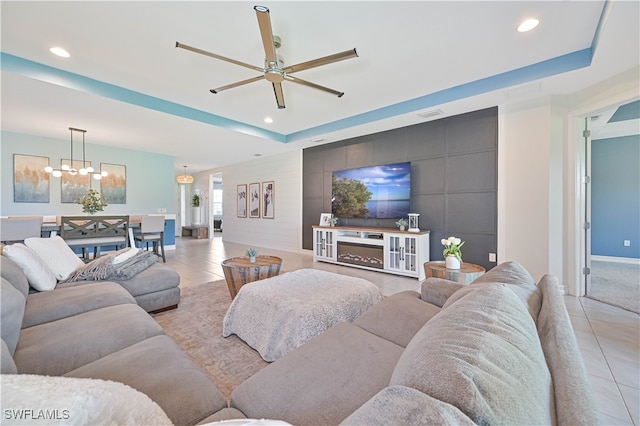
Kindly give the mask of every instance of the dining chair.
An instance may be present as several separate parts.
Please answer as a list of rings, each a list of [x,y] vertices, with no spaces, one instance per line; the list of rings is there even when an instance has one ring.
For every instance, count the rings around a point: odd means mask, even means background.
[[[164,243],[164,236],[165,216],[154,216],[148,215],[141,218],[140,232],[135,234],[135,241],[137,242],[146,243],[146,248],[148,251],[150,241],[153,245],[153,251],[156,255],[160,255],[158,252],[158,246],[160,244],[162,260],[166,263]]]
[[[18,217],[0,218],[0,242],[4,243],[21,242],[30,237],[41,237],[42,220],[42,216],[34,216],[32,217]]]

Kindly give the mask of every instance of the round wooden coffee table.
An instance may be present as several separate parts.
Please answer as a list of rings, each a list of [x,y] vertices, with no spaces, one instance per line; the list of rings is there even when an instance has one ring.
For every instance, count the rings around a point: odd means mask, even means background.
[[[445,268],[445,261],[433,261],[424,263],[425,278],[433,277],[445,279],[463,284],[468,284],[485,273],[485,269],[482,266],[465,262],[461,263],[461,268],[457,270]]]
[[[234,298],[242,286],[247,283],[268,278],[278,275],[282,263],[282,259],[276,256],[258,255],[254,263],[250,262],[249,257],[236,257],[227,259],[221,263],[232,300]]]

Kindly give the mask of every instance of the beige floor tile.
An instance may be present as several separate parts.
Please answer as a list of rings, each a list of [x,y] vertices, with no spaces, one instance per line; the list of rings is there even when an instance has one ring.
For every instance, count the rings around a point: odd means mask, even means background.
[[[613,375],[614,380],[618,383],[633,387],[640,390],[640,362],[635,362],[628,360],[619,358],[612,356],[608,356],[606,360]]]
[[[633,426],[633,423],[629,420],[624,420],[620,419],[600,413],[600,424],[603,426]]]
[[[581,349],[582,358],[588,375],[611,381],[614,381],[614,377],[611,372],[608,364],[603,354],[600,350],[585,350]]]
[[[582,316],[578,316],[571,314],[569,316],[573,329],[585,332],[592,334],[593,333],[590,322],[586,317]]]
[[[600,346],[605,356],[606,357],[611,356],[633,362],[639,362],[639,350],[638,345],[623,340],[613,339],[606,337],[598,336],[597,339]]]
[[[624,401],[627,406],[629,412],[635,425],[640,425],[640,389],[623,385],[620,385],[619,387]]]
[[[588,376],[591,382],[595,393],[597,401],[596,401],[599,411],[605,415],[609,416],[629,422],[632,421],[629,415],[624,401],[616,383],[612,381],[593,376]]]
[[[631,325],[619,324],[613,324],[609,321],[598,320],[589,317],[589,321],[596,336],[603,336],[612,339],[621,340],[632,343],[637,347],[640,347],[640,330],[638,327]]]

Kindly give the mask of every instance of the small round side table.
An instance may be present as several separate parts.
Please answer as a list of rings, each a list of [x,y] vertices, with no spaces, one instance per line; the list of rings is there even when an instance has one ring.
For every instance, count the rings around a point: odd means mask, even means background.
[[[482,266],[466,262],[461,263],[461,269],[456,270],[445,268],[445,261],[433,261],[424,263],[425,278],[434,277],[441,278],[456,282],[463,284],[469,284],[474,280],[485,273],[485,270]]]
[[[282,263],[282,259],[276,256],[258,255],[255,262],[251,263],[249,257],[236,257],[227,259],[221,263],[222,267],[232,300],[239,291],[242,286],[247,283],[272,277],[278,275]]]

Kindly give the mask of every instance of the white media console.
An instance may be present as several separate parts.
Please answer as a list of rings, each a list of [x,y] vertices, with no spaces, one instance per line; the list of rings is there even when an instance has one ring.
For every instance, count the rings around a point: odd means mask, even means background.
[[[351,227],[331,227],[313,226],[313,241],[314,261],[322,261],[347,266],[419,278],[420,282],[425,279],[425,275],[423,265],[430,260],[429,253],[429,231],[411,232],[387,228]]]

